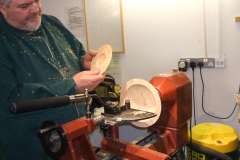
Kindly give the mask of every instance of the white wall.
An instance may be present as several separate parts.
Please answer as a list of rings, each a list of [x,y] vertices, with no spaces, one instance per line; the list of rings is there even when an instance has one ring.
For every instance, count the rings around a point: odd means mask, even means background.
[[[203,57],[205,53],[203,10],[202,0],[184,0],[180,1],[176,0],[170,0],[166,1],[162,0],[123,0],[126,47],[126,54],[121,56],[123,73],[122,76],[122,83],[133,78],[142,78],[148,80],[153,76],[160,73],[166,72],[177,66],[178,58],[185,57]],[[207,52],[209,57],[218,57],[222,49],[222,53],[226,58],[226,68],[222,69],[203,69],[202,71],[205,88],[204,103],[204,107],[207,112],[218,117],[227,117],[233,111],[235,104],[233,93],[238,91],[240,80],[239,75],[240,45],[240,24],[234,21],[235,16],[240,15],[240,2],[236,0],[231,1],[225,0],[213,0],[211,1],[206,1],[205,7],[206,11]],[[199,69],[195,69],[195,90],[197,123],[208,122],[219,122],[227,124],[233,127],[239,133],[238,112],[238,107],[231,118],[225,120],[221,120],[213,118],[205,114],[202,110],[202,103],[201,99],[202,89],[202,85],[199,73]],[[186,74],[192,79],[192,71],[188,70]],[[221,2],[221,8],[219,9],[219,2]],[[221,32],[219,35],[219,28]]]
[[[238,91],[240,80],[239,75],[240,61],[240,23],[235,22],[235,17],[240,15],[240,0],[213,0],[209,1],[205,0],[206,18],[206,42],[204,35],[203,0],[122,0],[123,6],[123,15],[124,21],[126,53],[121,55],[122,74],[120,80],[122,86],[129,80],[133,78],[142,78],[146,80],[150,80],[154,76],[161,73],[169,72],[172,68],[176,68],[180,58],[185,57],[195,57],[197,58],[204,57],[207,52],[208,57],[218,57],[222,54],[226,59],[226,68],[202,69],[202,73],[205,87],[204,104],[205,110],[212,115],[219,117],[227,117],[233,111],[235,104],[233,93]],[[210,117],[203,112],[201,99],[202,89],[202,84],[198,69],[196,67],[195,72],[195,87],[196,113],[197,123],[208,122],[217,122],[224,123],[231,126],[238,132],[240,131],[238,120],[238,107],[235,111],[232,116],[228,119],[223,120]],[[63,0],[54,1],[42,0],[42,4],[45,13],[52,13],[64,21],[64,14],[58,14],[62,9],[70,5],[70,2],[75,4],[82,3],[82,0],[72,0],[67,3]],[[120,126],[120,138],[131,141],[144,133],[147,130],[140,130],[128,125]],[[99,140],[97,131],[93,133],[93,142],[97,144]],[[192,81],[192,71],[190,69],[185,73]]]

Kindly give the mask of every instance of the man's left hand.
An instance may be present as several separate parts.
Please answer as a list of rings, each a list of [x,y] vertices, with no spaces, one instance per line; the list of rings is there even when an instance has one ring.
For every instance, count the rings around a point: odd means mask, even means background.
[[[87,52],[83,58],[83,64],[86,69],[91,69],[91,64],[93,57],[95,57],[97,55],[97,51],[91,50]]]

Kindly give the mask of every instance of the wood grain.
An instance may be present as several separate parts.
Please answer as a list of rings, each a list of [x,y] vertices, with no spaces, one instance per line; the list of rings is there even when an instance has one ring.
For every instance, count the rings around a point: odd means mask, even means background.
[[[102,46],[98,49],[97,54],[93,59],[91,63],[91,70],[93,70],[99,68],[101,70],[99,74],[100,75],[104,73],[107,69],[111,61],[112,57],[112,47],[108,44],[106,44]]]
[[[150,126],[155,123],[158,119],[160,115],[161,111],[161,102],[160,97],[158,92],[148,81],[141,79],[131,79],[133,80],[129,80],[126,84],[121,90],[120,100],[120,104],[121,106],[125,104],[125,100],[130,100],[130,104],[132,109],[136,109],[155,113],[158,115],[154,117],[149,119],[131,122],[134,125],[138,127],[144,128]]]

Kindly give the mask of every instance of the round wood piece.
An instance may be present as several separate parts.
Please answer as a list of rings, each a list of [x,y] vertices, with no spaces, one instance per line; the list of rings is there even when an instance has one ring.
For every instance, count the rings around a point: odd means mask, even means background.
[[[130,122],[134,125],[143,128],[153,125],[158,119],[160,115],[161,111],[161,101],[160,96],[158,90],[154,88],[154,86],[147,81],[142,79],[131,79],[133,80],[129,80],[126,84],[121,90],[120,100],[120,104],[121,106],[125,105],[125,100],[130,100],[130,106],[132,109],[136,109],[150,112],[155,113],[158,115],[152,118],[138,121],[136,121]]]
[[[110,45],[106,44],[104,45],[98,49],[97,54],[95,57],[93,57],[91,64],[91,70],[93,70],[99,68],[101,70],[99,74],[100,75],[104,73],[107,69],[111,61],[112,57],[112,47]]]

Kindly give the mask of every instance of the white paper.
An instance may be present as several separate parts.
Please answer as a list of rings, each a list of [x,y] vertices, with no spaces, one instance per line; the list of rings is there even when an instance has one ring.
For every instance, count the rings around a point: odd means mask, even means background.
[[[106,72],[109,74],[120,73],[121,73],[121,68],[120,59],[120,55],[118,54],[113,54],[112,57],[109,67],[108,67]]]
[[[79,6],[76,6],[72,7],[67,7],[65,8],[66,12],[67,27],[76,37],[80,37],[85,36],[85,31],[84,14],[84,8]]]

